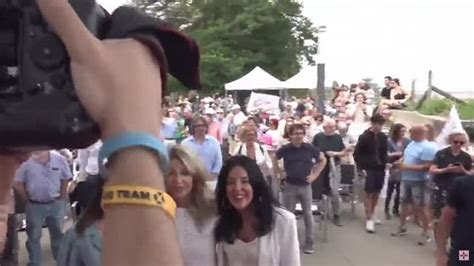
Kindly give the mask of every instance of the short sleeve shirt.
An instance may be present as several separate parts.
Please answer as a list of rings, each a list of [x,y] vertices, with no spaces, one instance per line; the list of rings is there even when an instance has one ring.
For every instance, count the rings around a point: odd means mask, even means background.
[[[457,155],[453,155],[450,147],[444,149],[437,152],[434,158],[433,163],[435,165],[439,168],[446,168],[449,164],[453,164],[458,163],[462,164],[466,170],[470,170],[472,167],[472,160],[469,154],[463,151],[462,151]],[[433,178],[434,183],[439,187],[444,188],[449,188],[454,181],[454,179],[463,174],[451,173],[445,173],[443,174],[434,175]]]
[[[30,159],[21,165],[16,175],[15,180],[25,184],[26,192],[28,199],[39,202],[49,202],[54,200],[60,196],[61,181],[72,179],[72,174],[66,159],[61,155],[50,152],[50,161],[44,164],[33,158]]]
[[[437,150],[435,146],[431,143],[427,141],[412,141],[407,147],[404,152],[404,164],[413,165],[420,165],[429,162],[433,161]],[[413,181],[422,181],[427,179],[427,172],[415,171],[402,171],[402,180]]]
[[[319,161],[320,154],[320,150],[312,145],[307,143],[303,143],[299,148],[290,143],[281,147],[276,153],[276,157],[279,159],[283,159],[284,168],[286,172],[287,177],[286,181],[291,184],[295,185],[304,186],[310,184],[306,181],[306,177],[310,174],[313,167],[314,167],[315,163]]]

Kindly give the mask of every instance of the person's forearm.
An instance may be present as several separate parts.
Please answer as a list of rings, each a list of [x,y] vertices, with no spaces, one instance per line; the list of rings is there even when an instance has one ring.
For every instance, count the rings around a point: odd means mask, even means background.
[[[317,179],[318,178],[325,167],[327,162],[326,160],[323,160],[316,164],[315,164],[312,170],[312,175],[316,176],[315,177],[315,179],[313,181]]]
[[[435,166],[436,167],[431,167],[429,171],[430,174],[434,175],[443,174],[447,172],[446,170],[448,169],[444,168],[439,168]]]
[[[408,171],[418,171],[423,172],[421,171],[426,171],[428,170],[430,166],[429,164],[419,165],[402,164],[401,166],[401,170]]]
[[[161,208],[155,207],[128,205],[104,206],[105,215],[104,222],[103,264],[107,266],[124,265],[183,265],[177,241],[175,222]],[[148,186],[165,191],[163,176],[156,157],[153,153],[144,149],[137,148],[122,151],[114,157],[113,165],[109,168],[108,181],[106,185],[135,185]]]
[[[19,197],[23,202],[28,203],[28,199],[24,183],[16,182],[14,183],[14,187],[16,191],[16,192],[19,196]]]
[[[67,188],[68,186],[68,181],[66,180],[62,180],[61,182],[60,199],[63,200],[67,200],[68,198]]]

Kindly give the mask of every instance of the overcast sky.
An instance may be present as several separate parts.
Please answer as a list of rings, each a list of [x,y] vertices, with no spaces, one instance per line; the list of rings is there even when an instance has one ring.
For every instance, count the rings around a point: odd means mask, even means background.
[[[473,40],[474,24],[474,3],[469,0],[396,0],[303,0],[305,14],[318,26],[323,25],[327,26],[327,32],[320,36],[322,58],[316,60],[327,64],[327,85],[336,79],[340,83],[353,83],[370,76],[381,83],[385,74],[400,78],[403,85],[409,88],[412,79],[417,79],[417,90],[422,91],[426,89],[428,70],[433,69],[433,83],[441,89],[456,91],[474,91],[474,44]],[[127,0],[99,0],[107,9],[112,10]]]

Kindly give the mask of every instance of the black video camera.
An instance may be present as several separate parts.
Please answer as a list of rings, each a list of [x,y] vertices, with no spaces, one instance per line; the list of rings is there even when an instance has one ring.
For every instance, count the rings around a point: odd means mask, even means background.
[[[35,1],[0,0],[0,147],[17,148],[58,148],[63,147],[76,148],[86,146],[96,141],[99,135],[98,128],[82,107],[77,99],[69,71],[69,60],[67,52],[61,41],[52,31],[44,20]],[[106,19],[109,15],[92,0],[79,0],[70,2],[88,29],[99,38],[105,38]]]
[[[99,128],[78,101],[70,73],[69,55],[61,41],[43,19],[35,0],[0,0],[0,151],[11,150],[53,149],[66,148],[76,149],[85,147],[97,141],[100,136]],[[166,72],[168,71],[184,84],[193,88],[199,88],[199,52],[194,42],[157,19],[152,18],[132,7],[121,7],[111,16],[93,0],[70,0],[71,5],[87,28],[99,39],[112,38],[134,38],[144,43],[150,48],[160,64],[162,78],[166,83]]]

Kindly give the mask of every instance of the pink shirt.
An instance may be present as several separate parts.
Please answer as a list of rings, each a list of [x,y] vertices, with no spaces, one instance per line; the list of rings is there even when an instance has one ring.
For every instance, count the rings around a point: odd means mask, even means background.
[[[221,129],[221,124],[217,122],[213,122],[209,125],[208,129],[208,133],[207,134],[215,138],[219,141],[220,144],[222,144],[223,139],[223,135]]]

